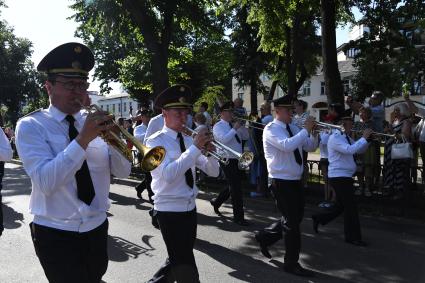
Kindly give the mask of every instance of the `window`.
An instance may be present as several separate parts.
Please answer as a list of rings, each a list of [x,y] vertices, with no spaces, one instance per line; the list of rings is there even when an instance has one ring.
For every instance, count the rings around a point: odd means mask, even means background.
[[[121,112],[121,104],[118,104],[118,112]]]
[[[311,92],[311,81],[305,81],[303,85],[303,89],[302,96],[310,96]]]
[[[104,109],[103,105],[100,106],[102,110]]]
[[[109,105],[110,104],[106,105],[106,111],[109,112]]]
[[[115,113],[115,104],[112,104],[112,112]]]
[[[320,95],[325,95],[325,82],[321,82],[321,86]]]
[[[126,112],[127,110],[127,102],[124,102],[123,105],[123,111]]]
[[[343,91],[344,95],[348,95],[350,93],[350,89],[349,80],[347,79],[343,80],[342,81],[343,87]]]

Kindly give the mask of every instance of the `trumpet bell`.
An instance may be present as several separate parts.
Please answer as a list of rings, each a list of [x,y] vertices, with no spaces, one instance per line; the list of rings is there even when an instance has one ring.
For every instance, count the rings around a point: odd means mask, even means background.
[[[136,145],[136,147],[142,155],[143,156],[140,162],[140,165],[143,170],[148,172],[153,170],[159,166],[163,160],[166,154],[166,151],[164,147],[160,146],[155,147],[153,148],[149,148],[145,146],[142,144],[140,144],[142,148],[141,147],[141,151]]]
[[[254,154],[251,152],[243,152],[238,160],[238,168],[242,170],[244,170],[248,169],[250,164],[253,162],[254,158]]]

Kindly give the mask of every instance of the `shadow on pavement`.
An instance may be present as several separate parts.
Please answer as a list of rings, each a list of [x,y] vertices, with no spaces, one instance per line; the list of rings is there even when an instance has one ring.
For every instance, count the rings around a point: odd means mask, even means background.
[[[125,196],[110,192],[109,197],[113,204],[125,206],[133,206],[137,209],[142,210],[150,210],[152,206],[148,201],[142,200],[137,198],[136,193],[134,198]],[[142,205],[146,203],[149,206],[144,205]]]
[[[130,259],[137,259],[140,255],[144,255],[150,257],[152,256],[150,252],[155,250],[148,241],[154,236],[146,235],[142,235],[142,242],[144,246],[134,243],[122,238],[117,236],[113,236],[109,235],[108,238],[108,247],[109,261],[122,262],[126,261]]]
[[[24,224],[24,218],[23,214],[16,211],[12,208],[6,205],[6,203],[3,203],[3,208],[2,206],[3,212],[3,224],[5,229],[16,229],[20,227]]]
[[[2,196],[28,195],[31,193],[31,183],[30,179],[23,168],[24,167],[17,167],[15,168],[5,168],[5,174],[3,178],[3,183]],[[13,169],[13,173],[11,172]]]

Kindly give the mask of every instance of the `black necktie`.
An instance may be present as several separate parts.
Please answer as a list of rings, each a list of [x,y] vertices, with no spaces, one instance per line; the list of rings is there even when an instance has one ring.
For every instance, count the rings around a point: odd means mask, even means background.
[[[294,150],[294,154],[296,162],[300,165],[302,165],[302,158],[300,152],[298,148],[297,148]],[[288,123],[287,125],[286,123],[286,129],[288,132],[290,137],[293,137],[292,131],[291,130]]]
[[[77,184],[77,194],[79,199],[84,202],[88,205],[90,205],[95,195],[94,187],[86,160],[85,159],[80,169],[76,172],[75,176]],[[77,129],[75,128],[74,124],[75,118],[71,115],[67,115],[65,119],[69,122],[69,137],[71,141],[77,137],[78,133]]]
[[[185,173],[185,178],[187,185],[191,188],[193,188],[194,181],[191,168],[189,168]],[[179,134],[177,135],[179,139],[180,147],[182,153],[186,150],[183,137],[181,133],[177,133]]]
[[[241,141],[238,135],[236,134],[235,133],[235,137],[238,143],[239,143],[240,145]],[[229,125],[232,130],[233,127],[231,123],[230,121],[229,124]]]

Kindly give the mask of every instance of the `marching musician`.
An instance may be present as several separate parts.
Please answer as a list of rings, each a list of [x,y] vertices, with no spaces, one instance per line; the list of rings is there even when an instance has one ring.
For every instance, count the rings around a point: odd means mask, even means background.
[[[308,118],[304,124],[304,129],[300,129],[292,123],[292,110],[293,108],[291,96],[284,96],[273,101],[276,116],[274,120],[265,127],[263,135],[263,144],[269,175],[272,179],[272,191],[278,208],[282,214],[281,220],[262,230],[256,233],[255,238],[260,243],[261,251],[266,257],[272,258],[267,248],[282,238],[282,232],[285,232],[285,243],[286,249],[284,267],[284,271],[300,276],[311,276],[312,272],[302,267],[299,263],[299,256],[301,245],[300,224],[302,220],[304,212],[304,194],[301,180],[303,172],[303,163],[307,161],[302,159],[302,150],[311,151],[315,150],[318,146],[317,137],[310,135],[315,124],[313,117]]]
[[[140,117],[141,124],[135,127],[134,132],[134,137],[140,141],[143,145],[145,142],[145,138],[147,127],[151,118],[151,113],[149,110],[145,109],[140,111],[139,117]],[[145,189],[148,191],[149,202],[153,203],[153,192],[151,188],[151,184],[152,178],[150,172],[144,172],[144,176],[145,176],[144,180],[139,184],[136,187],[137,196],[142,199],[142,194]],[[139,154],[139,163],[141,160],[141,153],[137,153]]]
[[[211,205],[213,206],[216,214],[220,215],[219,209],[224,202],[231,196],[233,211],[233,220],[237,225],[246,226],[250,224],[245,219],[244,214],[242,188],[241,182],[243,171],[238,168],[238,159],[234,156],[230,156],[228,165],[221,165],[228,183],[228,187],[221,191],[218,196],[210,201]],[[225,102],[220,108],[220,115],[221,119],[213,126],[214,139],[235,151],[239,153],[243,152],[242,141],[248,138],[247,131],[241,131],[241,122],[237,121],[232,124],[233,116],[233,102]]]
[[[330,222],[344,212],[344,224],[345,242],[358,246],[366,246],[366,243],[362,241],[359,219],[357,208],[354,195],[353,176],[356,171],[356,163],[353,154],[365,152],[368,147],[368,139],[372,133],[372,129],[368,128],[363,131],[363,136],[355,142],[347,133],[351,133],[353,122],[351,116],[341,117],[344,132],[336,131],[329,137],[328,146],[328,153],[329,167],[328,176],[330,184],[335,189],[337,204],[327,211],[313,215],[312,217],[314,230],[317,234],[319,225],[325,225]]]
[[[202,151],[211,147],[212,136],[205,130],[200,132],[193,138],[182,134],[191,105],[189,101],[192,95],[190,88],[185,85],[175,85],[160,93],[155,102],[155,106],[162,109],[162,114],[164,118],[164,127],[158,132],[149,137],[146,143],[148,147],[162,146],[166,148],[167,152],[163,162],[151,172],[152,176],[152,188],[154,192],[154,210],[168,254],[166,262],[158,271],[149,282],[199,282],[199,276],[193,252],[194,243],[196,238],[197,222],[197,217],[195,200],[198,193],[198,189],[194,181],[195,171],[195,166],[211,176],[217,177],[219,173],[219,165],[216,159],[202,155]]]
[[[3,131],[3,130],[0,126],[0,236],[1,236],[4,229],[3,222],[2,200],[2,194],[1,196],[2,186],[2,181],[4,174],[4,169],[5,161],[8,161],[12,159],[13,155],[13,151],[11,146],[9,140]],[[0,117],[1,126],[3,126],[2,119],[2,117]]]
[[[35,216],[30,226],[31,234],[36,253],[47,277],[50,282],[100,282],[108,267],[107,237],[108,231],[108,222],[106,212],[109,208],[110,174],[123,178],[130,174],[131,164],[124,156],[99,138],[99,134],[110,132],[114,126],[109,122],[113,117],[102,111],[84,114],[80,111],[86,97],[88,73],[94,66],[94,56],[89,48],[79,43],[67,43],[57,47],[48,53],[37,66],[37,70],[47,74],[45,85],[50,101],[49,108],[34,112],[19,120],[17,127],[16,145],[24,167],[31,179],[32,187],[29,212]]]

